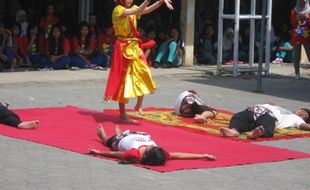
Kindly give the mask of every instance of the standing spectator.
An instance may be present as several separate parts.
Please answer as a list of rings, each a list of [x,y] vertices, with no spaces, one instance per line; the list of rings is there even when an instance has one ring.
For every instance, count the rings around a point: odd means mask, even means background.
[[[40,28],[44,31],[45,35],[45,38],[48,39],[52,26],[57,24],[59,23],[59,19],[56,15],[55,17],[55,5],[50,3],[50,4],[47,5],[47,12],[46,16],[42,17],[40,20],[40,25],[39,23]]]
[[[244,30],[242,32],[240,37],[240,41],[239,56],[239,60],[246,62],[250,61],[249,60],[249,56],[250,42],[250,27],[248,26],[246,26]]]
[[[300,66],[301,48],[302,44],[304,46],[308,59],[310,59],[310,29],[309,31],[310,23],[310,15],[309,17],[310,9],[309,0],[297,0],[296,6],[291,12],[291,16],[290,21],[292,29],[293,29],[292,34],[292,43],[294,47],[293,49],[294,59],[294,65],[296,77],[297,80],[301,79],[300,78]]]
[[[182,58],[185,52],[185,45],[184,41],[180,38],[180,34],[178,29],[174,27],[173,26],[170,30],[169,34],[169,38],[166,42],[162,43],[160,47],[159,46],[159,51],[156,57],[155,62],[153,66],[156,68],[160,64],[167,68],[176,67],[180,66],[182,63]]]
[[[80,68],[91,67],[93,63],[93,65],[97,64],[97,57],[92,55],[94,52],[96,48],[94,40],[93,40],[89,24],[86,22],[81,22],[80,25],[78,35],[74,38],[73,39],[74,55],[72,57],[72,70],[79,70]]]
[[[44,67],[48,70],[61,69],[63,69],[70,64],[71,61],[69,55],[68,55],[70,51],[70,44],[68,39],[64,37],[64,35],[60,26],[56,25],[54,25],[51,29],[51,33],[49,36],[47,46],[47,56],[44,60],[40,66],[41,68]]]
[[[98,46],[99,36],[101,32],[97,22],[97,18],[95,14],[96,13],[91,13],[89,17],[89,20],[90,32],[95,43],[96,48]]]
[[[26,36],[27,32],[27,28],[29,24],[27,21],[27,13],[23,10],[19,10],[18,12],[17,10],[16,17],[16,22],[20,23],[21,27],[21,32],[20,36],[22,37]]]

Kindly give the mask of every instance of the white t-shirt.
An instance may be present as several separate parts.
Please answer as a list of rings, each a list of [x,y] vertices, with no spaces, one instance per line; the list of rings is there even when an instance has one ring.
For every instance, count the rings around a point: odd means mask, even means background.
[[[121,151],[128,151],[132,149],[137,149],[142,146],[151,146],[149,145],[157,146],[155,142],[152,140],[151,139],[150,135],[134,134],[130,134],[127,136],[123,137],[120,141],[118,145],[118,150]]]
[[[273,116],[277,119],[276,125],[275,129],[276,128],[282,129],[291,127],[295,128],[299,128],[301,124],[305,123],[305,121],[300,117],[290,111],[279,106],[276,106],[268,104],[263,104],[259,106],[261,106],[266,108],[270,110]]]

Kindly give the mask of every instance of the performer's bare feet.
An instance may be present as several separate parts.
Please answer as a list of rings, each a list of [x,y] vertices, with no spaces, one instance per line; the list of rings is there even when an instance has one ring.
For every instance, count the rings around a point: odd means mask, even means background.
[[[256,128],[246,136],[250,139],[255,139],[262,136],[264,134],[264,130],[263,126],[260,126]]]
[[[119,118],[119,122],[122,123],[129,124],[133,124],[137,123],[137,121],[133,119],[132,119],[125,114],[126,115],[120,115]]]
[[[229,137],[236,137],[240,135],[241,134],[234,129],[226,128],[222,127],[221,129],[220,127],[220,132],[224,135],[222,136]]]
[[[33,121],[27,121],[20,123],[17,127],[21,129],[35,129],[39,127],[40,122],[39,120],[35,120]]]
[[[141,106],[136,105],[134,109],[136,110],[134,111],[137,111],[140,115],[144,116],[144,114],[143,110]]]
[[[104,144],[105,144],[108,138],[107,134],[106,134],[104,129],[102,125],[101,125],[97,128],[96,132],[98,136],[102,141]]]
[[[122,135],[122,131],[119,125],[116,125],[115,128],[115,132],[117,136],[118,136]]]
[[[204,123],[208,121],[209,120],[205,119],[202,115],[196,114],[194,118],[195,121],[203,124]]]

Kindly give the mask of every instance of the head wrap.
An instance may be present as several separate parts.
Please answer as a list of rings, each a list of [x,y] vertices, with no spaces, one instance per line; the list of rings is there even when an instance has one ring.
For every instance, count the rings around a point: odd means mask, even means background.
[[[20,22],[19,17],[23,15],[27,15],[27,13],[23,10],[18,10],[16,14],[16,21],[19,22]]]
[[[184,99],[188,97],[190,97],[191,101],[193,101],[193,103],[197,103],[199,105],[203,105],[205,104],[198,96],[195,91],[193,91],[189,90],[191,91],[186,91],[182,93],[178,96],[175,104],[175,108],[177,115],[180,115],[180,110]]]
[[[295,10],[296,8],[296,10],[298,14],[308,16],[309,12],[310,14],[310,9],[309,0],[297,0]],[[301,7],[300,4],[301,1],[305,1],[305,7]]]

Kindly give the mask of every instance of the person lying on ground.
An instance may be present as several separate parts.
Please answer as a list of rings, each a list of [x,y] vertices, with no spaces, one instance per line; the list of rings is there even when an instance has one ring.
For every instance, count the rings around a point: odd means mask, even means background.
[[[195,91],[191,90],[190,91],[186,91],[180,94],[177,98],[175,106],[176,111],[177,115],[181,116],[182,117],[194,118],[194,120],[198,122],[203,123],[207,122],[209,118],[213,118],[219,113],[214,108],[207,106],[205,102],[204,102],[200,99]]]
[[[25,121],[21,121],[20,117],[16,114],[10,110],[8,108],[8,104],[0,102],[0,123],[6,125],[18,128],[19,129],[35,129],[39,127],[40,122],[39,120]]]
[[[250,139],[255,139],[261,137],[273,137],[275,129],[296,128],[304,130],[310,131],[310,110],[305,108],[297,109],[292,112],[286,109],[274,104],[270,103],[264,104],[258,104],[253,107],[249,107],[243,111],[234,114],[231,120],[228,128],[221,128],[220,130],[223,135],[227,137],[234,137],[239,135],[244,132],[249,132],[246,136]]]
[[[103,144],[111,149],[111,151],[101,151],[90,147],[88,151],[90,155],[91,154],[107,157],[116,158],[121,160],[121,163],[132,164],[155,165],[153,166],[165,165],[167,160],[180,159],[199,159],[214,160],[217,158],[213,155],[205,154],[181,153],[177,152],[167,153],[164,149],[160,147],[152,140],[150,135],[144,132],[135,132],[128,130],[123,132],[118,125],[115,128],[115,133],[117,134],[109,138],[105,132],[104,128],[100,125],[97,129],[97,134],[102,141]]]

